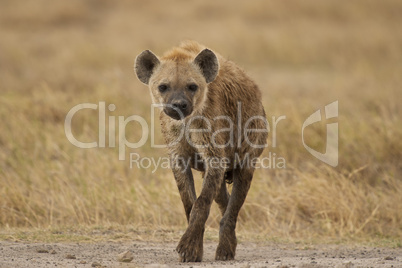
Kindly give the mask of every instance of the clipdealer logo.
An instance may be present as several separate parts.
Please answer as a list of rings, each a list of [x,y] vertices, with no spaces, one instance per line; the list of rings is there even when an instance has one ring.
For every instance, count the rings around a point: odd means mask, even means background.
[[[147,121],[142,117],[138,115],[132,115],[127,117],[121,116],[107,116],[107,110],[111,112],[115,111],[116,107],[113,103],[106,106],[105,102],[100,101],[99,104],[89,103],[85,103],[79,104],[70,109],[66,116],[64,126],[65,130],[65,134],[70,143],[77,147],[85,149],[96,148],[114,147],[118,146],[119,150],[119,160],[125,160],[127,147],[132,149],[139,148],[147,143],[150,134],[152,148],[166,148],[166,144],[161,145],[155,143],[155,108],[161,108],[161,104],[153,104],[151,107],[151,116],[150,128]],[[315,150],[306,144],[304,130],[314,123],[330,119],[338,118],[338,101],[334,101],[310,115],[304,122],[302,126],[301,133],[302,144],[307,151],[316,158],[325,163],[333,167],[338,166],[338,122],[326,124],[326,146],[324,154]],[[72,120],[76,113],[84,109],[98,110],[98,141],[86,142],[79,141],[73,134],[72,127]],[[272,116],[272,121],[270,125],[265,117],[252,117],[248,120],[264,120],[271,139],[271,148],[277,147],[277,126],[279,122],[286,119],[285,115],[277,117]],[[139,124],[142,132],[140,139],[136,142],[132,142],[128,141],[125,135],[126,126],[131,122],[135,122]],[[263,145],[252,144],[247,137],[248,133],[254,131],[263,131],[248,128],[250,122],[247,121],[243,126],[238,122],[231,122],[231,128],[225,129],[228,131],[235,131],[233,127],[237,123],[237,131],[244,131],[245,138],[249,145],[256,148],[268,147],[267,143]],[[275,163],[275,157],[279,160],[280,165],[268,165],[272,168],[285,168],[285,159],[269,152],[270,163]],[[191,146],[188,133],[196,130],[189,128],[183,128],[183,132],[180,138],[185,137]],[[138,153],[132,153],[130,156],[130,166],[132,166],[132,160],[140,161]],[[216,144],[215,146],[237,146],[237,141],[231,140],[223,145]],[[118,139],[116,143],[116,122],[117,121]],[[220,116],[215,120],[229,120]],[[106,141],[106,133],[108,130],[108,144]],[[212,131],[207,128],[202,131]],[[195,149],[200,145],[194,144]],[[324,116],[320,115],[322,110]],[[211,122],[206,122],[210,124],[206,124],[210,126]],[[233,135],[228,136],[233,137]]]
[[[313,149],[306,144],[304,138],[304,132],[305,128],[314,123],[324,120],[321,116],[321,108],[312,114],[307,118],[303,124],[302,129],[302,141],[303,145],[308,152],[318,159],[327,164],[335,168],[338,164],[338,122],[326,124],[326,146],[325,153],[321,153]],[[324,109],[325,120],[333,118],[338,118],[338,100],[325,106]]]

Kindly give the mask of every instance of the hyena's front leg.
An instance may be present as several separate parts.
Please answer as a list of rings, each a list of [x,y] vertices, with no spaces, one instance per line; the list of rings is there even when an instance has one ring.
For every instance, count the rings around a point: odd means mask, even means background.
[[[203,238],[205,227],[205,223],[208,217],[211,205],[216,195],[216,191],[220,185],[224,175],[224,169],[219,169],[207,168],[204,179],[202,191],[193,206],[190,216],[189,225],[186,231],[182,237],[176,249],[179,254],[179,257],[182,262],[199,262],[202,260],[203,250]]]
[[[233,171],[233,188],[230,196],[228,205],[220,223],[219,238],[219,243],[216,252],[215,260],[232,260],[234,259],[237,243],[235,232],[236,224],[238,215],[241,208],[244,202],[251,184],[253,174],[254,170],[245,168],[246,169],[239,169],[239,168]]]
[[[189,222],[191,210],[196,199],[196,195],[191,167],[177,164],[172,164],[172,168],[177,186],[183,203],[187,219],[188,223]]]

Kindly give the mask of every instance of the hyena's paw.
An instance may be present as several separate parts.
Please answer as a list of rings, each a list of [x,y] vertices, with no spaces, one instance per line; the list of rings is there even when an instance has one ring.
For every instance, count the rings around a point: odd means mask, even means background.
[[[234,233],[233,233],[229,235],[221,235],[220,238],[218,246],[216,252],[215,259],[218,260],[224,261],[229,260],[233,260],[235,256],[235,254],[237,243],[236,237]]]
[[[196,234],[188,234],[188,232],[186,232],[181,239],[176,249],[179,255],[179,260],[182,262],[200,262],[202,261],[203,251],[203,235],[198,233]]]

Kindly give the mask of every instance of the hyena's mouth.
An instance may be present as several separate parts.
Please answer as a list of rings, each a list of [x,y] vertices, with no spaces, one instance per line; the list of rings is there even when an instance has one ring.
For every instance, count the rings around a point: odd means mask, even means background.
[[[165,107],[163,110],[165,114],[172,118],[176,120],[181,120],[185,118],[192,113],[192,109],[181,109],[169,107]]]

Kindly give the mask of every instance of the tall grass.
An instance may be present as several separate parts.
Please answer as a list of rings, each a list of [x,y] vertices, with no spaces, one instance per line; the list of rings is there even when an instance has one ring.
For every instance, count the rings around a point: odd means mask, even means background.
[[[136,114],[150,120],[151,100],[146,88],[135,78],[132,68],[134,57],[144,49],[150,49],[159,54],[184,39],[198,40],[244,67],[260,86],[268,118],[285,115],[286,119],[278,123],[276,148],[272,146],[272,134],[263,158],[273,154],[286,160],[286,169],[260,169],[256,171],[252,187],[240,215],[239,233],[287,238],[336,237],[374,238],[379,236],[402,238],[402,124],[401,120],[402,50],[402,4],[397,1],[357,1],[340,5],[336,1],[273,2],[259,1],[235,2],[230,1],[191,3],[177,1],[170,4],[138,1],[113,3],[104,1],[25,2],[2,1],[0,13],[0,123],[0,227],[38,227],[79,226],[114,224],[144,226],[148,228],[184,228],[186,224],[184,212],[172,174],[166,169],[159,170],[131,168],[129,161],[118,161],[118,148],[81,149],[72,145],[65,136],[64,122],[67,112],[76,104],[104,102],[117,105],[114,112],[107,111],[107,116],[128,116]],[[333,168],[317,160],[304,149],[301,139],[301,128],[304,121],[311,113],[335,100],[339,100],[339,165]],[[98,111],[86,110],[75,117],[73,123],[74,135],[82,141],[96,141],[98,137]],[[306,131],[306,142],[315,149],[323,151],[326,134],[324,124],[316,124]],[[157,158],[166,155],[166,150],[151,148],[149,138],[146,146],[126,152]],[[126,130],[126,135],[131,142],[139,139],[140,127],[131,123]],[[220,218],[218,208],[214,205],[207,226],[217,229]],[[196,174],[197,190],[201,187],[202,179]],[[156,130],[156,141],[163,141]]]

